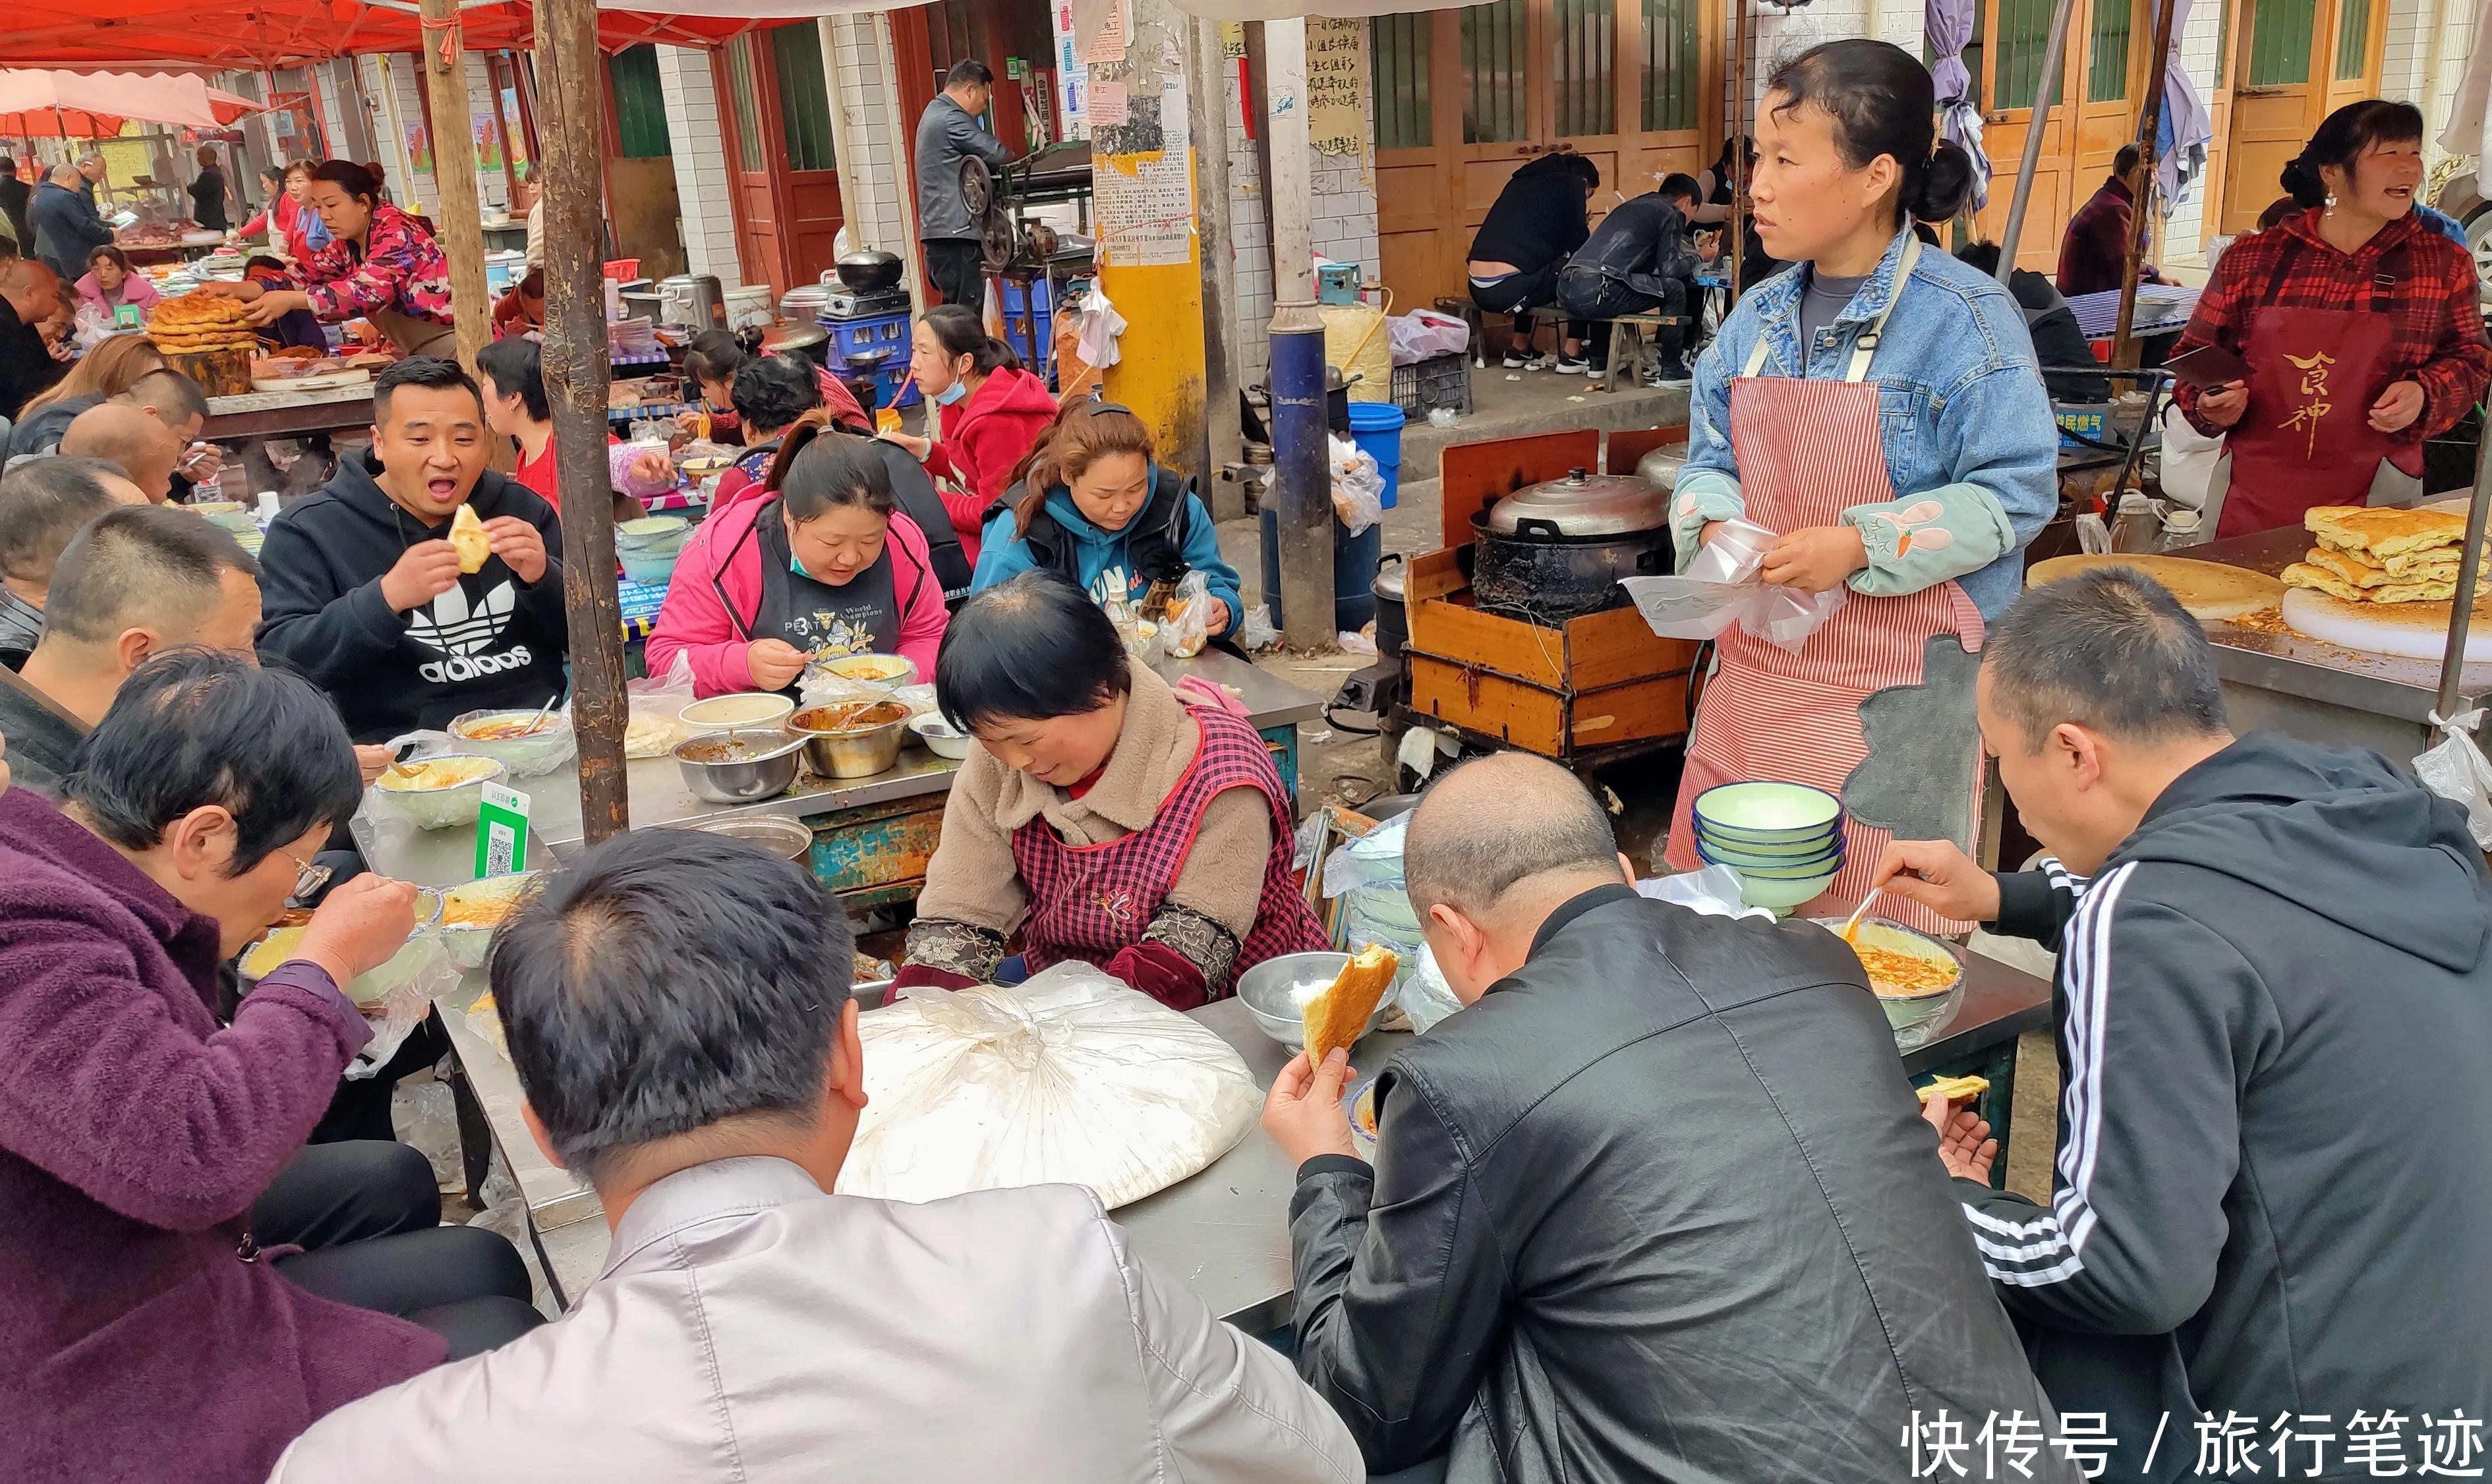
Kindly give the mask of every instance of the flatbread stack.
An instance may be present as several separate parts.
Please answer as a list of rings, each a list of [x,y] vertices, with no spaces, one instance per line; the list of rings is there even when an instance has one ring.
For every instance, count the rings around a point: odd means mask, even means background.
[[[168,354],[192,354],[228,350],[253,350],[257,340],[248,320],[246,305],[235,299],[194,293],[161,301],[150,316],[146,336]]]
[[[2317,542],[2302,561],[2286,566],[2279,578],[2288,586],[2316,590],[2348,603],[2391,605],[2449,601],[2455,592],[2466,521],[2462,514],[2440,510],[2321,506],[2306,511],[2304,524]],[[2478,565],[2478,573],[2492,572],[2492,566]]]

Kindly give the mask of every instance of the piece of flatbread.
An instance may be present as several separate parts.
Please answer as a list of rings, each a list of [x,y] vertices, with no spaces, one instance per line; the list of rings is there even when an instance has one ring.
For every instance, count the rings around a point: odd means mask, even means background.
[[[489,537],[480,519],[471,505],[461,504],[453,519],[447,539],[459,554],[460,572],[473,575],[481,570],[491,554]]]
[[[2362,550],[2381,560],[2434,548],[2455,545],[2463,539],[2466,522],[2463,516],[2440,510],[2323,506],[2305,511],[2304,526],[2318,537],[2320,544],[2333,549]]]
[[[2367,587],[2349,582],[2334,572],[2309,563],[2294,563],[2286,567],[2279,578],[2287,586],[2313,589],[2351,603],[2390,604],[2448,601],[2454,596],[2455,579],[2416,581],[2394,581]]]
[[[2453,578],[2459,566],[2459,549],[2454,547],[2432,548],[2382,559],[2367,551],[2339,549],[2323,544],[2312,550],[2329,552],[2338,560],[2321,564],[2315,555],[2304,558],[2349,575],[2349,580],[2354,579],[2347,570],[2356,568],[2395,580],[2418,580],[2435,578]],[[2478,570],[2492,568],[2492,559],[2478,553]]]
[[[1371,944],[1350,960],[1332,985],[1301,1007],[1308,1065],[1319,1068],[1333,1048],[1350,1049],[1364,1032],[1384,994],[1391,988],[1399,966],[1398,954],[1382,945]]]
[[[2167,589],[2202,624],[2217,623],[2279,604],[2285,588],[2276,579],[2243,568],[2193,558],[2152,554],[2114,553],[2104,554],[2077,553],[2038,561],[2028,573],[2028,585],[2041,586],[2099,568],[2122,566],[2137,570]]]

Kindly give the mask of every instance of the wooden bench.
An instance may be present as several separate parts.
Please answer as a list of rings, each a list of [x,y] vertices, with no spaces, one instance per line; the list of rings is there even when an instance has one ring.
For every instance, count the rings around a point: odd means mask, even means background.
[[[1634,362],[1639,379],[1647,361],[1658,359],[1653,335],[1657,330],[1674,325],[1682,330],[1682,355],[1690,338],[1684,334],[1695,326],[1697,320],[1690,314],[1669,315],[1652,312],[1620,316],[1609,321],[1612,331],[1603,389],[1615,393],[1621,370],[1630,360]]]

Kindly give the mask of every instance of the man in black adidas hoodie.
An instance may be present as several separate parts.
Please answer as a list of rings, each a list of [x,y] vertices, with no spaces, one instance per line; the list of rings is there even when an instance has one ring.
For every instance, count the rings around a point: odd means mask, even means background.
[[[1978,688],[1980,727],[2026,824],[2053,854],[2039,870],[1990,876],[1947,844],[1898,843],[1880,864],[1890,891],[2059,951],[2056,1005],[2062,1089],[2053,1200],[2047,1208],[1988,1188],[1986,1125],[1943,1107],[1942,1147],[1991,1276],[2062,1413],[2106,1412],[2121,1447],[2105,1478],[2275,1477],[2279,1417],[2296,1477],[2373,1477],[2357,1453],[2389,1426],[2405,1468],[2483,1464],[2449,1452],[2449,1419],[2492,1413],[2492,1184],[2482,1173],[2492,1136],[2492,889],[2463,813],[2372,753],[2324,750],[2272,735],[2231,736],[2209,641],[2170,595],[2133,571],[2111,569],[2027,592],[1988,636]]]
[[[567,635],[557,515],[541,496],[487,467],[489,432],[477,385],[451,360],[416,356],[390,368],[375,381],[371,451],[346,458],[328,484],[271,523],[261,556],[264,616],[255,640],[263,660],[298,668],[332,696],[357,743],[377,742],[418,727],[438,727],[466,710],[539,706],[564,690]],[[460,505],[471,505],[484,523],[492,552],[479,572],[463,575],[446,534]]]

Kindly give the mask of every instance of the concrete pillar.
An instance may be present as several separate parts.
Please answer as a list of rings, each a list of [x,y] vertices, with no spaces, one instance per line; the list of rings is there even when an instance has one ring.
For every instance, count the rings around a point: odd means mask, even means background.
[[[1162,465],[1194,472],[1201,457],[1204,412],[1202,304],[1192,156],[1198,112],[1209,126],[1210,111],[1197,108],[1185,82],[1185,17],[1166,0],[1126,0],[1127,45],[1117,61],[1092,64],[1089,76],[1095,201],[1105,260],[1099,282],[1127,321],[1118,362],[1105,371],[1106,396],[1132,408],[1152,430]],[[1119,88],[1126,94],[1127,124],[1103,123],[1101,94]]]
[[[684,245],[690,273],[716,275],[724,283],[740,285],[746,282],[736,246],[729,177],[709,54],[702,49],[661,45],[656,48],[662,96],[667,113],[677,188],[679,234]]]

